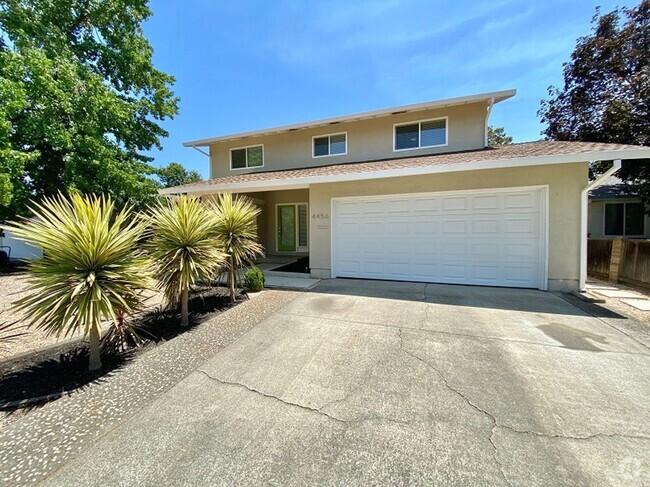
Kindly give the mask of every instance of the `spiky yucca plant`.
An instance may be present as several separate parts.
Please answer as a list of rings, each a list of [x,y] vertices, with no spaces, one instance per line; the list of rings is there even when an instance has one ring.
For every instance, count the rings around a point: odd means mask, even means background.
[[[188,301],[189,289],[198,279],[213,279],[224,262],[224,255],[219,248],[216,241],[214,216],[200,200],[183,195],[179,197],[163,201],[149,208],[147,216],[152,235],[145,245],[153,261],[154,276],[167,301],[171,305],[181,304],[181,326],[188,326]]]
[[[29,326],[36,326],[55,336],[68,335],[80,331],[89,336],[90,350],[89,370],[96,370],[102,367],[100,355],[101,324],[102,320],[115,321],[120,313],[132,313],[141,303],[141,292],[148,286],[147,260],[136,244],[143,233],[143,224],[127,209],[116,211],[110,197],[83,196],[76,194],[69,198],[59,195],[34,204],[31,210],[32,216],[7,226],[15,236],[29,244],[42,249],[43,257],[29,261],[27,269],[29,276],[29,294],[15,303],[16,308],[24,311]]]
[[[235,303],[235,271],[246,265],[252,265],[256,256],[264,254],[264,248],[258,243],[257,226],[256,220],[260,210],[250,199],[244,196],[233,197],[231,193],[225,193],[218,196],[216,200],[211,202],[211,206],[216,216],[215,221],[216,234],[223,251],[227,255],[228,271],[228,281],[230,301]]]

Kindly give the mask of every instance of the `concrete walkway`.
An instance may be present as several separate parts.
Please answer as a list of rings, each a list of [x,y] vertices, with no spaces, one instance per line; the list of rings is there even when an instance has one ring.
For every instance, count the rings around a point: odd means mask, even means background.
[[[313,291],[302,294],[226,348],[114,430],[109,431],[46,480],[48,485],[429,485],[649,485],[650,444],[650,356],[648,348],[600,319],[584,312],[551,293],[523,290],[343,280],[325,281]]]

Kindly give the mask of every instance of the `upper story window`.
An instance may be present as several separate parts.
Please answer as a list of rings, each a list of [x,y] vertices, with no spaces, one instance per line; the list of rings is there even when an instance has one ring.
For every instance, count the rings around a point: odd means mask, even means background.
[[[263,167],[264,163],[263,149],[263,145],[256,145],[258,146],[253,146],[231,149],[230,151],[231,165],[231,169],[243,169],[248,168]]]
[[[319,157],[339,155],[343,155],[347,154],[347,133],[339,133],[335,134],[331,134],[322,136],[317,136],[313,137],[313,158]]]
[[[645,222],[645,211],[643,203],[637,202],[628,202],[624,203],[605,203],[604,234],[607,236],[643,236],[645,232],[644,224]]]
[[[447,145],[447,118],[442,118],[394,125],[394,151],[431,147],[443,146]]]

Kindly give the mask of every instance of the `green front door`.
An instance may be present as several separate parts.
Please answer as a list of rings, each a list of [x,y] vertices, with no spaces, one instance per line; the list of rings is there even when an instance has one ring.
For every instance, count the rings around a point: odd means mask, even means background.
[[[296,209],[295,205],[280,205],[277,207],[278,245],[278,251],[296,251]]]

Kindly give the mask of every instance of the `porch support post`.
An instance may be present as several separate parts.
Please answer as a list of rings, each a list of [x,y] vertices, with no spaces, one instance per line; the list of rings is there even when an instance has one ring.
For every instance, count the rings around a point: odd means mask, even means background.
[[[588,195],[589,191],[601,185],[603,181],[608,178],[621,168],[622,163],[621,160],[615,160],[609,169],[581,190],[581,217],[580,240],[580,255],[579,290],[584,291],[586,287],[587,273],[587,258],[588,236]]]

